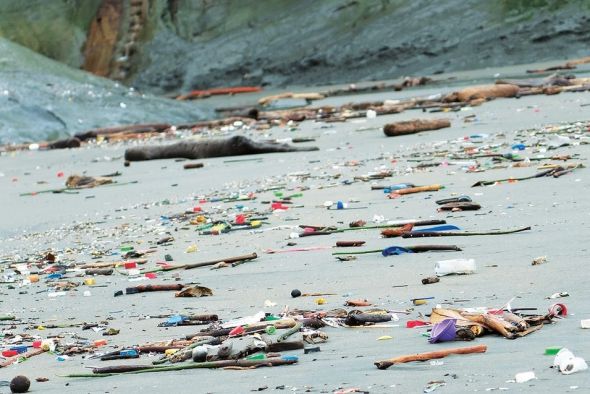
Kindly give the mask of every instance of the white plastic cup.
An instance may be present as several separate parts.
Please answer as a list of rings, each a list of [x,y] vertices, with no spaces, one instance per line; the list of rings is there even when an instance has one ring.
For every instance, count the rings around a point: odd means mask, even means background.
[[[584,359],[580,357],[575,357],[573,353],[569,350],[563,347],[556,355],[554,361],[554,366],[558,368],[560,372],[566,375],[581,371],[588,369],[588,366]]]
[[[435,265],[435,274],[438,276],[442,276],[456,274],[473,274],[476,270],[476,265],[474,259],[453,259],[451,260],[438,261]]]
[[[567,363],[567,362],[575,357],[572,352],[568,349],[566,348],[562,348],[555,356],[553,365],[554,367],[558,367],[563,363]]]
[[[580,357],[574,357],[566,363],[560,364],[559,368],[560,372],[566,375],[581,371],[588,369],[588,365],[584,359]]]

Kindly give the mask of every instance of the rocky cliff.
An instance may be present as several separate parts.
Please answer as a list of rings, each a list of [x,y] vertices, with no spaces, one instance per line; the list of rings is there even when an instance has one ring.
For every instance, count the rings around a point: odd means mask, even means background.
[[[161,93],[185,91],[194,88],[252,84],[320,84],[385,78],[550,60],[588,55],[587,43],[590,39],[590,2],[583,0],[450,0],[440,1],[418,0],[81,0],[24,0],[0,3],[0,34],[45,55],[70,65],[125,82],[141,89]]]

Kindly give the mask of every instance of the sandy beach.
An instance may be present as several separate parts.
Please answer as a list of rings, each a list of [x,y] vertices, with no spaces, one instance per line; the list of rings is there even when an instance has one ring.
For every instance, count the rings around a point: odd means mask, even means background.
[[[238,266],[214,270],[208,268],[160,273],[149,283],[196,283],[214,290],[210,298],[175,298],[170,291],[112,297],[115,291],[146,282],[131,283],[125,275],[95,276],[97,287],[81,286],[50,299],[45,278],[37,283],[0,287],[2,314],[16,316],[18,325],[3,328],[44,338],[57,335],[61,344],[108,339],[104,352],[127,346],[178,338],[198,331],[205,326],[157,327],[166,318],[145,319],[149,315],[215,313],[224,321],[262,311],[277,314],[284,309],[323,310],[342,308],[347,299],[365,299],[386,310],[403,311],[386,328],[322,328],[329,338],[316,353],[284,352],[300,357],[297,365],[249,370],[193,370],[94,378],[65,378],[60,375],[86,371],[93,366],[148,363],[157,356],[142,355],[140,359],[105,362],[76,355],[65,361],[56,361],[57,354],[43,354],[0,370],[0,380],[9,380],[16,375],[50,378],[46,383],[32,382],[31,391],[53,393],[155,392],[241,393],[254,391],[331,393],[339,389],[358,388],[358,393],[422,392],[430,381],[445,381],[436,392],[453,393],[507,390],[511,392],[590,392],[590,371],[565,376],[550,368],[554,358],[543,354],[548,346],[566,347],[582,358],[590,359],[589,331],[580,328],[580,320],[590,318],[589,289],[586,282],[590,213],[588,169],[582,168],[556,179],[551,177],[472,188],[476,181],[533,175],[539,162],[526,167],[485,168],[482,172],[466,172],[469,163],[448,163],[420,169],[408,155],[418,158],[437,149],[456,150],[472,136],[483,135],[473,146],[491,145],[497,152],[508,153],[517,142],[528,146],[520,155],[535,158],[546,137],[530,134],[541,126],[590,120],[590,99],[587,92],[497,100],[456,112],[432,113],[413,110],[399,114],[349,120],[343,123],[304,122],[263,131],[245,130],[232,131],[258,140],[314,137],[318,151],[203,159],[204,168],[184,171],[182,162],[167,160],[137,162],[123,168],[124,149],[138,142],[84,146],[80,149],[12,152],[0,156],[0,256],[6,264],[52,251],[64,262],[118,261],[122,245],[141,250],[156,248],[145,266],[153,268],[169,254],[175,263],[192,263],[256,252],[259,258]],[[509,302],[513,308],[538,308],[532,313],[545,314],[552,303],[566,303],[569,315],[523,338],[508,340],[493,334],[477,338],[472,342],[427,343],[426,328],[406,329],[406,321],[425,319],[436,305],[450,308],[503,307]],[[530,231],[508,235],[418,239],[382,239],[378,229],[290,239],[300,224],[345,227],[359,218],[373,224],[402,219],[442,219],[467,231],[478,232],[532,226]],[[219,235],[199,235],[194,226],[168,218],[199,206],[213,219],[231,219],[242,210],[267,215],[260,232],[236,231]],[[362,249],[379,249],[394,245],[455,244],[463,251],[415,254],[385,257],[378,253],[361,255],[355,260],[343,262],[331,255],[336,241],[366,240]],[[379,370],[372,363],[395,356],[479,344],[489,346],[485,354],[448,357],[437,362],[412,363]],[[18,196],[27,192],[61,187],[70,174],[102,175],[117,172],[119,185],[98,187],[73,194],[44,193],[32,196]],[[451,128],[388,139],[381,130],[384,124],[411,118],[450,118]],[[378,100],[446,93],[455,86],[429,86],[409,91],[328,98],[313,105]],[[455,258],[474,258],[478,267],[475,274],[442,277],[439,283],[424,286],[420,279],[434,275],[435,262]],[[382,190],[371,190],[371,185],[388,185],[407,182],[419,185],[442,184],[443,190],[388,199]],[[483,207],[479,211],[438,212],[435,200],[466,194]],[[38,325],[106,321],[109,327],[120,329],[120,335],[103,337],[101,332],[73,327],[39,330]],[[589,142],[572,138],[569,144],[544,154],[579,155],[570,161],[587,165]],[[302,193],[285,212],[270,211],[277,186],[285,194]],[[330,293],[324,305],[317,305],[317,297],[290,297],[291,291]],[[357,176],[389,170],[393,176],[381,180],[355,181]],[[521,384],[510,382],[516,373],[534,370],[537,379]],[[257,199],[225,202],[210,199],[254,193]],[[327,210],[323,203],[340,201],[355,209]],[[267,249],[315,248],[319,250],[268,254]],[[413,306],[412,298],[432,297],[425,305]],[[164,236],[175,237],[168,246],[155,243]],[[556,292],[569,292],[568,298],[546,299]],[[532,259],[546,255],[547,263],[532,266]],[[190,244],[198,247],[195,253],[185,253]],[[83,278],[69,275],[71,281],[81,282]],[[430,161],[445,161],[444,155]]]

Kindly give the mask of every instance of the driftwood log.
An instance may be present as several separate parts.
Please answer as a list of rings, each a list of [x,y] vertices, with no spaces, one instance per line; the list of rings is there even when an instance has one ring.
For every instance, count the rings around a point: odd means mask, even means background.
[[[165,291],[178,291],[184,288],[186,286],[182,284],[165,284],[161,285],[142,285],[131,287],[126,288],[126,294],[134,294],[146,292]]]
[[[114,272],[114,268],[90,268],[85,270],[85,275],[110,275]]]
[[[318,150],[318,147],[297,147],[286,144],[276,144],[261,142],[257,142],[243,136],[234,136],[228,139],[216,139],[200,141],[184,141],[167,145],[134,147],[130,148],[125,151],[125,160],[132,161],[139,161],[177,158],[196,159],[254,154],[285,152],[310,151]]]
[[[441,129],[452,126],[448,119],[413,119],[415,120],[404,121],[386,124],[383,129],[385,135],[391,137],[412,134],[424,131]]]
[[[519,88],[517,85],[507,84],[493,84],[491,85],[485,85],[468,87],[456,92],[451,93],[443,98],[443,102],[468,102],[473,100],[486,99],[514,97],[519,94]]]

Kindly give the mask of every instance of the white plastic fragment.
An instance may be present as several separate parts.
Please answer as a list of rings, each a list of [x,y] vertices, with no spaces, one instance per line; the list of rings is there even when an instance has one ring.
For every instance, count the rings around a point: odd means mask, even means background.
[[[476,270],[476,265],[474,259],[453,259],[451,260],[438,261],[435,265],[435,274],[438,276],[442,276],[454,274],[473,274]]]
[[[534,372],[532,371],[526,371],[528,372],[523,372],[515,374],[515,379],[516,383],[524,383],[534,379],[537,379]]]

